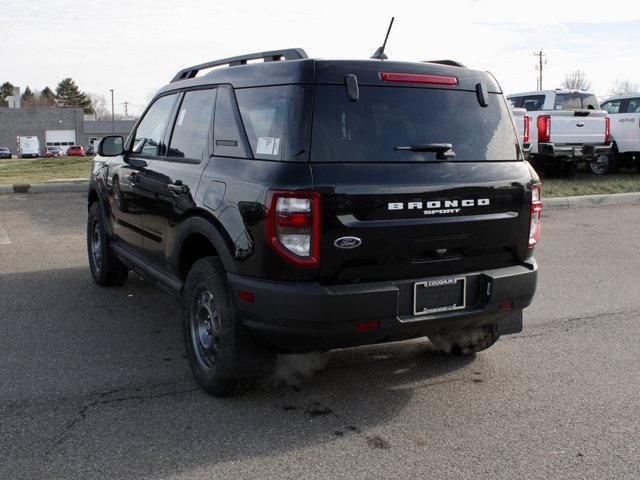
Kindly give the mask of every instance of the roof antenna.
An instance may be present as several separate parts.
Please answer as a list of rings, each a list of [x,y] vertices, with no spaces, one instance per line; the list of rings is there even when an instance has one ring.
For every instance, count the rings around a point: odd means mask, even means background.
[[[385,48],[395,17],[392,17],[391,21],[389,25],[388,29],[383,45],[377,49],[373,55],[369,58],[374,59],[384,60],[388,59],[387,55],[384,52]]]

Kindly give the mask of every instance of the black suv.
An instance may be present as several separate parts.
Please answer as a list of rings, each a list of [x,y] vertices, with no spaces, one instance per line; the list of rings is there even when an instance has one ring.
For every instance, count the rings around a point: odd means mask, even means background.
[[[415,63],[373,60],[355,61],[309,59],[300,48],[223,59],[184,69],[155,96],[126,141],[120,136],[104,137],[95,160],[88,197],[88,250],[92,275],[99,285],[122,285],[131,269],[179,297],[184,305],[184,333],[189,360],[198,383],[211,394],[227,395],[237,379],[265,369],[278,352],[307,352],[427,336],[446,352],[469,354],[488,348],[503,334],[522,331],[522,309],[530,304],[536,287],[537,266],[531,254],[540,234],[540,181],[523,158],[508,105],[496,80],[488,73],[471,70],[449,60]]]

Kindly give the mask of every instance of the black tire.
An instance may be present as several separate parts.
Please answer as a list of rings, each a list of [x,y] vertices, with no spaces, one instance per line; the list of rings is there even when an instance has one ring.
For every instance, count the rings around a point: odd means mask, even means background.
[[[601,154],[596,157],[592,160],[585,161],[585,167],[588,174],[599,175],[604,175],[611,172],[610,157],[607,155]]]
[[[237,346],[235,325],[226,274],[223,266],[218,257],[205,257],[195,262],[187,276],[183,296],[183,332],[190,366],[198,384],[209,394],[220,397],[228,396],[234,391],[237,383],[236,370]]]
[[[128,268],[118,260],[112,254],[104,225],[104,220],[101,208],[99,202],[95,202],[90,206],[87,225],[87,248],[91,273],[96,283],[101,286],[119,286],[125,283],[128,277]]]
[[[617,149],[617,145],[614,145],[608,154],[609,162],[609,166],[608,173],[613,174],[618,173],[622,165],[622,159]]]
[[[472,355],[491,347],[499,339],[500,335],[496,334],[492,326],[485,326],[485,327],[465,329],[456,331],[430,335],[428,337],[432,344],[440,351],[444,353],[456,355]]]

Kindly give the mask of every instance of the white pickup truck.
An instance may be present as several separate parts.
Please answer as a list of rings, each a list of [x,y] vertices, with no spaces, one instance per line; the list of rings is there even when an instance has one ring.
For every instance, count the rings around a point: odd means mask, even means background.
[[[531,119],[530,123],[529,140],[531,145],[530,158],[535,167],[547,174],[559,172],[566,176],[574,176],[578,161],[585,161],[589,173],[604,174],[609,170],[609,161],[607,154],[611,148],[609,136],[609,120],[606,111],[601,110],[595,95],[581,91],[556,89],[519,93],[506,96],[514,108],[524,108]]]
[[[613,142],[613,146],[609,156],[610,161],[609,170],[614,173],[621,167],[632,168],[635,166],[640,172],[640,93],[636,93],[628,95],[618,96],[609,98],[602,103],[601,107],[608,112],[611,119],[611,139]]]
[[[530,153],[531,145],[529,141],[530,135],[530,127],[531,117],[527,113],[526,109],[522,108],[512,108],[511,110],[513,116],[517,134],[521,144],[525,158],[527,158]]]

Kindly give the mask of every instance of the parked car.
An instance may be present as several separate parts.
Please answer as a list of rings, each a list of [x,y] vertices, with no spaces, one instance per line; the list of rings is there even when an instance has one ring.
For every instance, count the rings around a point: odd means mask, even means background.
[[[0,147],[0,158],[3,159],[8,159],[12,158],[12,156],[11,152],[8,148],[4,147]]]
[[[40,155],[40,147],[39,140],[37,136],[17,136],[17,154],[18,158],[38,158]]]
[[[507,97],[514,107],[526,109],[531,117],[530,132],[531,151],[530,158],[536,168],[548,174],[560,173],[566,176],[574,176],[578,162],[585,161],[589,173],[602,174],[607,172],[609,163],[607,155],[611,147],[609,135],[609,122],[606,111],[602,111],[594,94],[581,91],[556,89],[512,94]]]
[[[45,149],[44,156],[48,158],[51,157],[60,157],[64,156],[64,153],[60,147],[54,146],[46,146]]]
[[[79,145],[72,145],[74,146],[69,146],[67,150],[67,156],[79,156],[83,157],[85,156],[85,152],[83,147]]]
[[[612,97],[605,100],[602,104],[602,108],[608,112],[611,119],[611,139],[613,142],[613,146],[609,155],[610,163],[610,171],[617,172],[620,167],[632,168],[635,166],[640,172],[640,93]]]
[[[300,48],[222,59],[183,69],[156,94],[127,141],[120,136],[103,137],[91,177],[88,195],[87,247],[91,272],[97,285],[123,285],[132,269],[171,292],[183,303],[183,330],[189,362],[197,382],[212,395],[228,395],[238,378],[255,374],[272,364],[277,352],[308,352],[428,336],[442,351],[469,355],[489,348],[500,336],[522,331],[522,311],[533,300],[538,268],[532,254],[540,234],[540,179],[522,156],[509,107],[493,75],[441,62],[350,61],[309,59]],[[220,67],[198,77],[199,70]]]
[[[89,145],[89,146],[86,151],[86,155],[89,156],[95,156],[96,154],[96,152],[93,146],[94,145]]]

